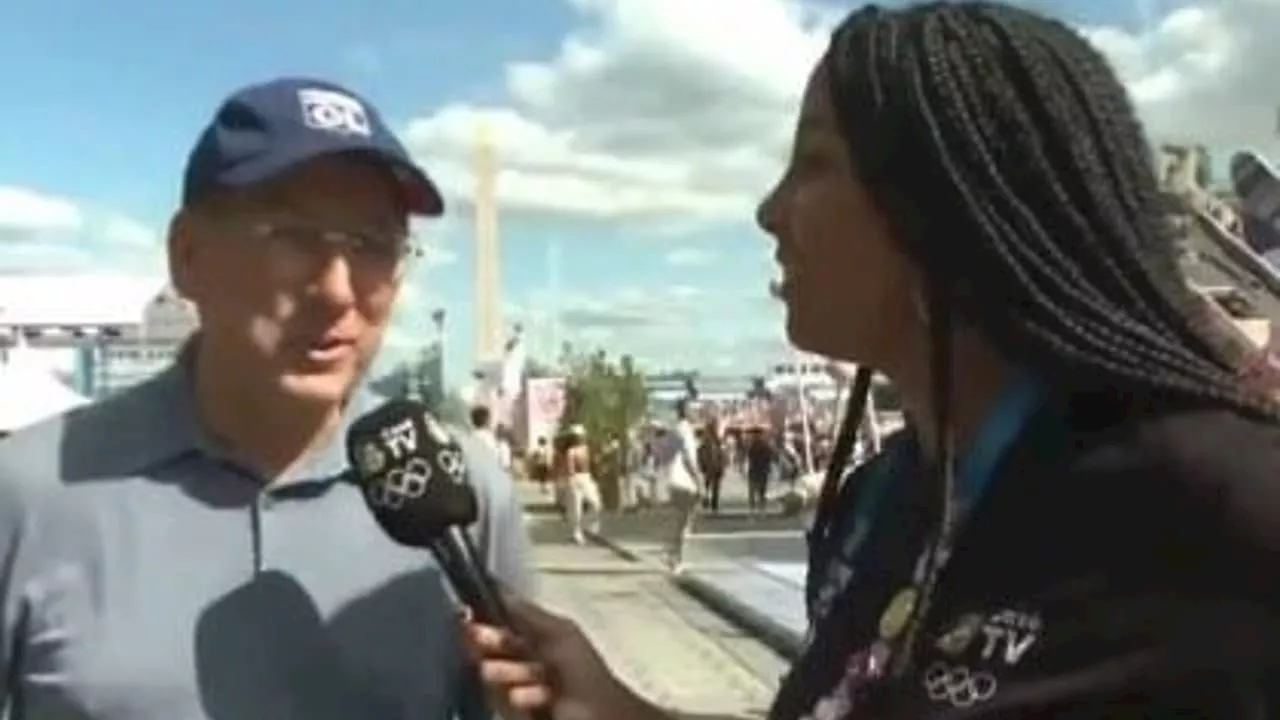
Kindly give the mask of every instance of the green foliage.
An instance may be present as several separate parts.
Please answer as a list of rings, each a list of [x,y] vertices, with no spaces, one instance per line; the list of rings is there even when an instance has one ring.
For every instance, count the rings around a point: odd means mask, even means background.
[[[613,359],[601,350],[588,354],[566,353],[564,360],[566,375],[566,404],[561,423],[561,432],[578,423],[585,427],[592,456],[603,463],[596,471],[606,506],[616,506],[619,462],[625,455],[630,432],[645,416],[648,400],[643,375],[631,356],[626,355]],[[608,455],[604,452],[606,443],[615,437],[622,443],[621,452]]]
[[[560,371],[552,364],[545,362],[538,358],[528,358],[525,371],[527,376],[531,378],[542,378],[557,377]]]
[[[594,442],[602,443],[609,437],[623,438],[644,416],[647,404],[647,395],[642,374],[630,356],[624,355],[615,360],[607,356],[603,350],[591,354],[572,357],[566,368],[567,392],[566,407],[561,426],[562,431],[575,424],[583,425]]]

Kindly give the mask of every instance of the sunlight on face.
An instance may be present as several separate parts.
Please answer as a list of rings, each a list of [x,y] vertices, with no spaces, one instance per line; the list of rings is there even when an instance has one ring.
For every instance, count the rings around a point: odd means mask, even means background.
[[[371,362],[386,329],[408,252],[406,212],[385,169],[355,157],[341,156],[318,159],[267,185],[246,190],[204,212],[192,272],[198,279],[192,297],[200,310],[203,340],[220,361],[230,364],[248,383],[271,386],[289,395],[330,403],[342,399]]]
[[[882,216],[852,168],[848,146],[841,134],[828,90],[825,64],[819,63],[807,85],[796,129],[792,154],[786,172],[758,210],[757,223],[777,241],[776,259],[782,274],[774,293],[786,304],[788,337],[797,347],[829,357],[875,365],[882,356],[907,304],[907,261],[894,244]]]

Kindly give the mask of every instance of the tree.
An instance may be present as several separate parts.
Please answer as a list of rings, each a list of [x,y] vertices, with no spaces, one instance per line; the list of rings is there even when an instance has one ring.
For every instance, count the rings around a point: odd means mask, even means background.
[[[558,369],[553,365],[538,358],[531,358],[526,361],[526,375],[531,378],[537,378],[554,377],[559,374]]]
[[[648,398],[643,375],[631,356],[624,355],[615,360],[601,350],[588,354],[570,354],[566,359],[566,402],[561,424],[562,432],[574,425],[581,425],[586,429],[589,447],[593,457],[601,461],[596,471],[606,507],[616,508],[619,500],[619,481],[631,431],[643,418],[647,409]],[[606,443],[615,438],[620,442],[619,452],[606,453]]]

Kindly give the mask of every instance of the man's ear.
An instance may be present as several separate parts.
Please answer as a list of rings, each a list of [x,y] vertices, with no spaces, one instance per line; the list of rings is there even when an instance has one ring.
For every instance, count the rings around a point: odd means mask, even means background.
[[[179,295],[187,300],[196,301],[199,296],[198,274],[196,270],[199,251],[197,220],[185,211],[179,210],[170,220],[167,237],[167,255],[170,283]]]

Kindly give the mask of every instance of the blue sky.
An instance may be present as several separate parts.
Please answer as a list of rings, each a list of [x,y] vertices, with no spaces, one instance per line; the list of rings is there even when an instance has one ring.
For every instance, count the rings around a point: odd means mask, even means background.
[[[84,252],[42,255],[55,242],[34,234],[38,221],[0,217],[0,267],[58,269],[63,261],[109,270],[128,254],[136,267],[159,268],[159,233],[173,208],[184,156],[217,102],[234,87],[280,74],[308,74],[347,84],[374,102],[404,133],[425,164],[451,191],[453,218],[424,230],[435,251],[417,270],[399,316],[392,356],[424,338],[429,310],[444,306],[450,315],[451,364],[456,371],[472,360],[469,179],[466,175],[467,129],[487,113],[500,136],[501,194],[502,277],[509,318],[524,318],[537,353],[562,340],[634,351],[654,363],[728,369],[760,361],[782,350],[778,310],[765,297],[772,250],[750,223],[751,197],[766,188],[783,149],[790,105],[831,11],[845,5],[826,1],[801,14],[775,15],[783,0],[592,0],[471,0],[465,3],[383,0],[376,3],[223,0],[212,3],[160,3],[149,0],[10,0],[0,5],[0,186],[74,205],[88,220],[59,241]],[[1039,4],[1077,23],[1139,32],[1170,9],[1169,4],[1066,0]],[[792,25],[776,38],[761,31],[784,15]],[[611,111],[639,114],[635,125]]]

